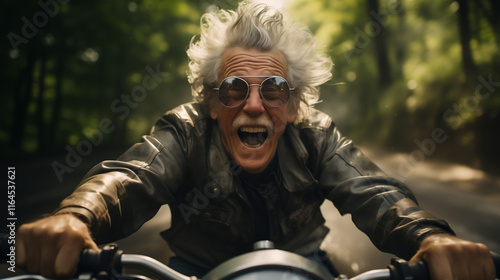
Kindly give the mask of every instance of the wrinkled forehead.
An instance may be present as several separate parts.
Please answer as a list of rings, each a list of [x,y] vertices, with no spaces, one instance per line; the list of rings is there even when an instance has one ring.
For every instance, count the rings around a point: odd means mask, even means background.
[[[219,83],[225,78],[231,76],[281,76],[285,78],[287,77],[287,65],[286,60],[282,53],[276,50],[265,52],[259,51],[255,49],[247,49],[239,47],[235,47],[227,50],[222,57],[218,79]]]

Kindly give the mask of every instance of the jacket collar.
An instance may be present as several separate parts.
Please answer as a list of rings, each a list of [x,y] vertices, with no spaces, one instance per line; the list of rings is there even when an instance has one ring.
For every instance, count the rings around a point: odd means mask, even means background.
[[[317,183],[317,179],[312,174],[306,165],[306,161],[309,156],[309,154],[306,148],[300,138],[298,129],[292,124],[288,124],[287,127],[278,144],[277,150],[278,156],[278,161],[280,169],[286,189],[292,192],[310,189]]]

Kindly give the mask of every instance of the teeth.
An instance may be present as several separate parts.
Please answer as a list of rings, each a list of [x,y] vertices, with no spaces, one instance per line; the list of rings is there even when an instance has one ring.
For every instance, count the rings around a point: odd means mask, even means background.
[[[266,132],[267,130],[266,128],[262,127],[242,127],[239,129],[243,132],[251,133],[255,133]]]

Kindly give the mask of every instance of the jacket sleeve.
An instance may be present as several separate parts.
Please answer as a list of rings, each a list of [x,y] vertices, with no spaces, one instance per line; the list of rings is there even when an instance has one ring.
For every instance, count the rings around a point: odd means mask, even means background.
[[[162,205],[173,201],[175,193],[184,179],[186,167],[186,144],[182,124],[172,116],[165,115],[157,124],[152,134],[143,137],[142,142],[134,145],[116,160],[104,161],[93,168],[85,177],[75,191],[60,204],[56,214],[67,213],[73,213],[89,224],[94,238],[99,243],[110,242],[126,236],[136,231],[144,223],[153,217]]]
[[[332,201],[342,215],[350,213],[353,221],[358,228],[367,234],[376,247],[385,252],[394,254],[402,258],[409,259],[416,253],[423,237],[429,234],[440,233],[454,233],[446,222],[433,216],[429,213],[420,208],[413,194],[407,186],[400,181],[390,178],[353,146],[351,141],[343,137],[337,130],[334,125],[328,130],[324,150],[323,157],[320,163],[320,175],[319,182],[328,199]]]

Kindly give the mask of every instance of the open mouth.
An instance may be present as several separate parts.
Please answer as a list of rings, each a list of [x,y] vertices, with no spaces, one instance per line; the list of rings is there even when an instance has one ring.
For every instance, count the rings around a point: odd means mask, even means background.
[[[238,131],[238,135],[243,144],[248,147],[253,148],[257,148],[263,145],[268,135],[268,130],[264,127],[241,127]]]

